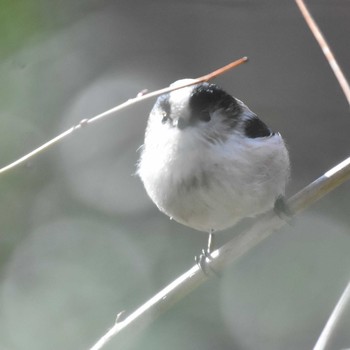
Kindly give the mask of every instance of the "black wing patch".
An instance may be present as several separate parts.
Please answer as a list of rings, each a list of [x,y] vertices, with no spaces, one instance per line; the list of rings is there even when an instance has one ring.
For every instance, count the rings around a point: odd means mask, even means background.
[[[213,111],[220,109],[224,111],[227,118],[224,120],[228,125],[233,127],[237,124],[237,120],[241,112],[241,108],[236,99],[227,93],[215,84],[203,83],[194,88],[189,101],[191,112],[192,119],[191,122],[193,124],[199,120],[205,121],[209,121],[211,117],[210,114]]]
[[[269,127],[256,116],[254,116],[244,121],[244,132],[247,137],[252,138],[267,137],[273,135],[273,133]]]

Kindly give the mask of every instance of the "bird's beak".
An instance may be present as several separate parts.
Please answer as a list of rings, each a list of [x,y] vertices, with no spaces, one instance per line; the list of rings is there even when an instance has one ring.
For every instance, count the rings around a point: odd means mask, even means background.
[[[186,128],[189,124],[187,120],[185,118],[181,117],[179,117],[176,122],[176,125],[175,125],[178,129],[182,130]]]

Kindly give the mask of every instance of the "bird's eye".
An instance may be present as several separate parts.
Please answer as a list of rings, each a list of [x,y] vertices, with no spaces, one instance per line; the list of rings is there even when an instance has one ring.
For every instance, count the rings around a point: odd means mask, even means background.
[[[201,111],[198,117],[199,117],[198,119],[205,122],[209,122],[211,120],[211,116],[209,112],[210,111],[204,110],[202,111]]]
[[[166,113],[163,113],[162,121],[161,119],[162,124],[165,124],[168,120],[169,119]]]

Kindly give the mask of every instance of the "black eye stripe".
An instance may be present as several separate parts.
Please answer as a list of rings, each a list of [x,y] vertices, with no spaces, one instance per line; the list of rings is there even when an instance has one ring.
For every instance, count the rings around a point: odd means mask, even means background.
[[[190,97],[189,105],[192,112],[192,118],[191,122],[192,124],[196,122],[196,119],[199,120],[208,122],[211,118],[210,112],[211,114],[213,111],[221,109],[227,118],[227,124],[234,126],[241,111],[241,108],[236,99],[214,84],[204,83],[195,87]]]

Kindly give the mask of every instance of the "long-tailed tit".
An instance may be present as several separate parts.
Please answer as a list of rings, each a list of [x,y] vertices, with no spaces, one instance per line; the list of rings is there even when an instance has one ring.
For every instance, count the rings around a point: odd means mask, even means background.
[[[197,230],[209,233],[208,248],[205,255],[210,257],[213,233],[230,227],[245,217],[252,217],[273,208],[277,199],[284,195],[286,183],[290,173],[289,156],[284,142],[280,134],[274,132],[263,122],[241,101],[225,92],[215,84],[203,83],[183,88],[159,96],[150,114],[138,168],[138,173],[149,196],[161,211],[178,222]],[[187,80],[180,80],[171,85],[183,84]]]

